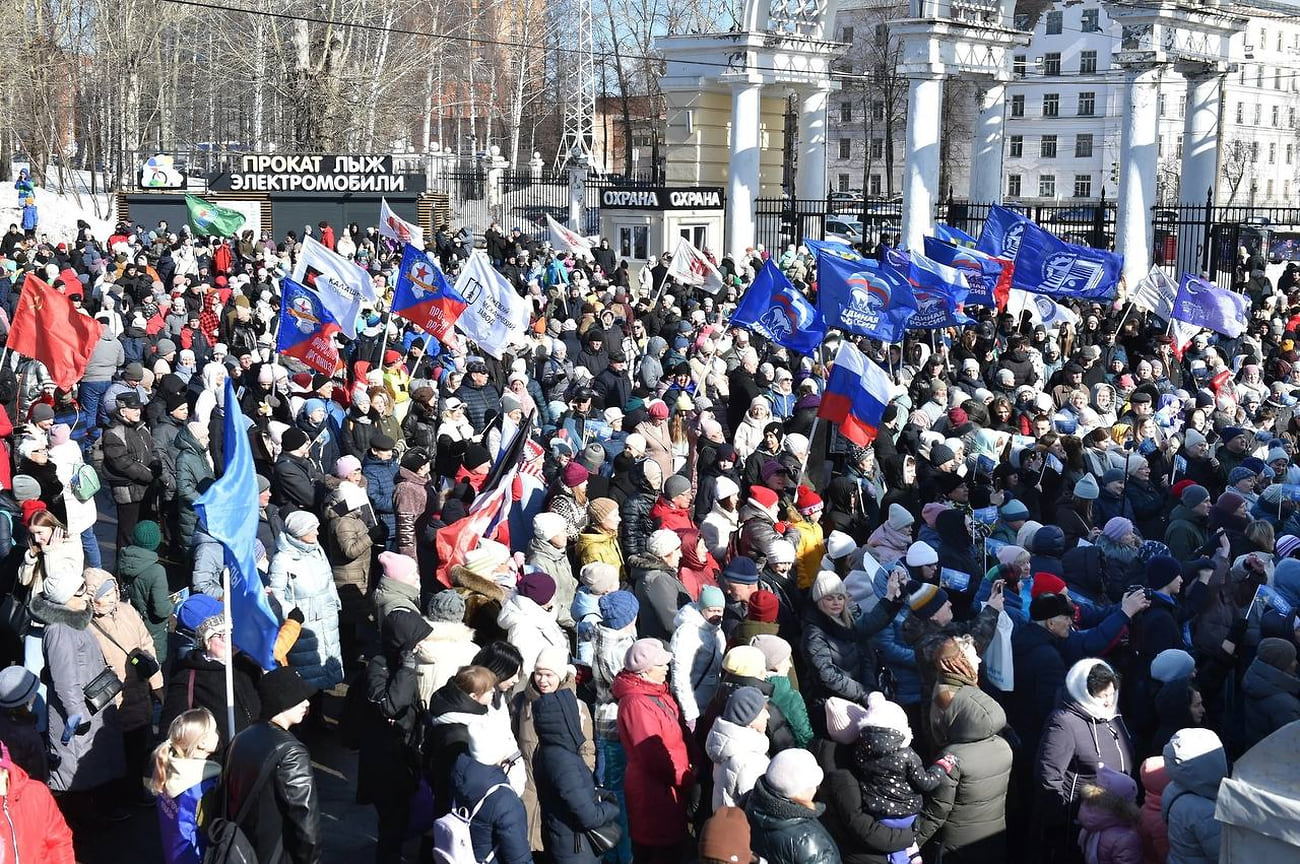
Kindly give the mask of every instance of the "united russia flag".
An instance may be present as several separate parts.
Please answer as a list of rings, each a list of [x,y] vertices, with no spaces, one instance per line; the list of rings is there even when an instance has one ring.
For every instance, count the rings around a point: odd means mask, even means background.
[[[885,410],[891,399],[891,387],[889,377],[880,366],[867,358],[852,344],[846,341],[841,346],[834,360],[818,412],[820,418],[838,424],[842,435],[859,446],[866,446],[875,438]]]

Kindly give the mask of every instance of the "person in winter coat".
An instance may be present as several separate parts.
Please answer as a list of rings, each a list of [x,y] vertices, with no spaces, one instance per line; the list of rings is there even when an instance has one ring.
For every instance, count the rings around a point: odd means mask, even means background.
[[[533,860],[528,840],[527,817],[523,802],[511,787],[506,771],[507,763],[519,757],[513,740],[505,741],[498,736],[482,735],[470,738],[468,752],[457,757],[451,768],[450,792],[453,806],[470,812],[469,832],[475,860],[499,862],[503,864],[530,864]]]
[[[1129,776],[1102,765],[1095,782],[1082,786],[1078,818],[1082,829],[1079,835],[1078,844],[1083,853],[1085,864],[1142,864],[1143,858],[1141,837],[1138,828],[1137,783]]]
[[[292,669],[281,667],[264,675],[258,686],[263,719],[238,734],[230,744],[221,784],[225,812],[233,817],[246,809],[246,815],[236,822],[250,842],[260,862],[282,862],[286,864],[316,864],[320,855],[320,805],[310,753],[290,730],[307,716],[309,701],[317,692]],[[255,799],[250,800],[256,780],[268,765],[272,765],[267,783]]]
[[[193,545],[193,539],[198,517],[193,506],[215,476],[208,448],[208,430],[207,425],[196,421],[188,423],[177,435],[174,444],[176,451],[176,473],[178,517],[178,540],[181,549],[188,553]]]
[[[553,513],[540,513],[533,520],[533,537],[529,540],[527,563],[531,566],[547,573],[556,584],[554,603],[559,624],[566,630],[573,630],[574,624],[571,608],[578,586],[566,553],[567,539],[567,529],[563,517]]]
[[[969,636],[948,638],[936,655],[936,681],[930,714],[932,742],[936,748],[957,758],[960,769],[955,783],[942,786],[935,795],[942,805],[943,824],[935,838],[945,862],[1002,862],[1007,856],[1006,820],[1007,796],[1012,767],[1012,749],[1007,736],[1014,738],[1001,705],[978,686],[979,654]]]
[[[319,689],[331,689],[343,680],[342,654],[339,627],[340,598],[329,562],[319,543],[319,519],[307,511],[297,511],[288,517],[268,574],[269,589],[284,621],[292,609],[298,609],[303,617],[301,633],[289,652],[289,664],[312,686]]]
[[[577,561],[582,568],[599,561],[617,568],[619,582],[627,580],[627,567],[624,557],[624,550],[620,540],[620,530],[621,516],[618,505],[612,498],[596,498],[589,502],[587,507],[588,521],[586,530],[577,537]]]
[[[206,708],[217,719],[218,753],[223,753],[233,736],[255,723],[260,716],[261,706],[257,683],[262,673],[256,661],[242,653],[235,653],[230,641],[230,628],[222,614],[216,614],[202,620],[194,629],[194,648],[179,655],[171,670],[161,711],[159,728],[169,728],[174,719],[191,709]],[[225,667],[227,663],[233,664],[235,730],[229,730],[228,725]],[[186,605],[195,602],[193,598],[182,606],[182,617]]]
[[[435,391],[430,387],[418,387],[411,395],[410,408],[401,425],[403,435],[409,448],[422,450],[431,459],[437,452],[437,445],[439,420],[437,410],[434,406]]]
[[[162,660],[168,656],[168,628],[174,609],[166,572],[159,560],[157,550],[162,538],[159,524],[151,520],[140,520],[132,533],[132,544],[119,550],[117,560],[119,578],[131,605],[143,620],[153,640],[155,658]]]
[[[1228,772],[1227,758],[1221,741],[1215,733],[1207,729],[1185,729],[1177,732],[1164,749],[1164,764],[1170,780],[1162,795],[1161,813],[1167,826],[1169,849],[1167,864],[1216,864],[1220,859],[1220,824],[1215,817],[1216,801],[1220,785]]]
[[[765,733],[768,719],[767,697],[754,687],[741,687],[732,692],[722,712],[714,722],[705,742],[705,752],[713,763],[713,783],[712,808],[715,812],[722,807],[742,807],[754,785],[767,769],[769,741]]]
[[[556,583],[550,576],[543,571],[531,570],[519,580],[517,591],[503,603],[497,622],[508,633],[508,641],[517,648],[522,659],[519,680],[515,687],[515,692],[522,692],[532,674],[537,658],[547,648],[564,648],[567,652],[568,638],[556,620],[555,607]]]
[[[418,560],[420,556],[418,552],[423,540],[427,544],[430,513],[429,484],[431,465],[426,450],[410,449],[403,455],[399,466],[393,499],[396,530],[394,548],[399,553]]]
[[[751,827],[751,847],[755,855],[770,864],[841,864],[840,852],[826,829],[819,821],[827,806],[813,799],[825,775],[809,751],[794,749],[777,754],[770,762],[763,776],[756,783],[745,806]]]
[[[849,603],[843,581],[831,571],[822,571],[814,582],[810,594],[812,605],[804,621],[802,646],[811,674],[805,684],[810,703],[815,707],[810,713],[815,722],[826,699],[834,695],[864,706],[871,691],[878,689],[876,649],[871,637],[888,627],[900,609],[899,599],[901,576],[891,575],[886,594],[869,613],[858,614],[856,606]]]
[[[683,860],[687,839],[687,806],[690,787],[695,781],[680,713],[666,685],[672,656],[657,639],[644,638],[635,642],[624,657],[624,667],[615,680],[610,693],[618,701],[617,730],[627,760],[624,778],[624,791],[634,858],[637,864],[674,864]]]
[[[419,682],[419,703],[426,706],[429,698],[462,668],[471,664],[481,647],[474,642],[474,632],[463,623],[466,602],[454,590],[444,589],[429,599],[425,614],[432,631],[419,645],[416,653]]]
[[[400,464],[394,456],[395,442],[385,434],[372,437],[370,450],[362,460],[362,473],[366,480],[366,491],[376,516],[383,528],[383,536],[376,542],[382,542],[386,549],[394,549],[396,541],[396,514],[394,508],[394,494]]]
[[[651,513],[664,479],[663,471],[654,460],[645,459],[634,465],[630,479],[636,493],[626,498],[620,508],[620,537],[623,549],[629,561],[643,553],[650,536],[656,529]]]
[[[1189,561],[1201,555],[1209,539],[1208,525],[1211,503],[1210,492],[1200,485],[1191,485],[1183,490],[1178,503],[1171,512],[1169,526],[1164,535],[1164,539],[1172,557],[1181,562]]]
[[[131,390],[118,398],[118,403],[113,422],[104,433],[103,440],[104,470],[106,485],[110,486],[117,509],[117,549],[129,545],[132,531],[139,520],[143,503],[150,489],[156,481],[157,461],[151,436],[141,419],[142,405],[139,395]]]
[[[1165,864],[1169,854],[1168,829],[1162,814],[1162,802],[1164,793],[1170,781],[1164,762],[1163,754],[1144,759],[1140,769],[1140,777],[1144,792],[1139,825],[1142,842],[1144,864]]]
[[[0,801],[7,818],[0,821],[0,845],[13,852],[14,860],[29,864],[75,864],[72,833],[49,789],[41,782],[32,778],[18,765],[12,762],[4,745],[0,743]]]
[[[166,740],[154,751],[149,787],[155,796],[165,864],[200,864],[207,846],[207,835],[202,820],[204,811],[211,812],[211,798],[221,773],[221,763],[209,759],[219,746],[216,720],[206,708],[188,710],[171,722]]]
[[[370,614],[369,588],[373,551],[372,533],[375,526],[375,518],[364,489],[351,479],[343,479],[333,491],[325,512],[326,526],[324,547],[331,566],[334,583],[340,599],[339,625],[341,650],[345,665],[351,665],[358,653],[358,631]],[[355,463],[355,457],[343,457],[338,461],[350,460]]]
[[[421,747],[424,776],[432,791],[436,816],[445,815],[451,808],[451,783],[452,767],[460,756],[468,753],[471,739],[487,734],[489,708],[495,695],[498,681],[496,674],[484,667],[471,665],[462,668],[428,699],[428,724]]]
[[[710,554],[719,561],[725,560],[730,548],[732,538],[739,529],[739,486],[728,476],[718,476],[715,486],[715,500],[707,515],[700,521],[700,533]]]
[[[42,642],[45,665],[43,677],[48,683],[48,738],[53,756],[58,757],[58,764],[52,767],[49,783],[51,790],[64,793],[103,789],[126,774],[122,732],[116,704],[110,703],[101,710],[93,711],[86,705],[85,687],[108,665],[91,627],[93,612],[81,572],[59,571],[46,575],[42,593],[32,597],[30,604],[32,615],[44,623]],[[120,810],[120,803],[115,808],[104,800],[106,808]]]
[[[1243,750],[1248,749],[1281,727],[1300,718],[1300,680],[1297,676],[1297,652],[1295,644],[1284,639],[1269,637],[1260,641],[1255,659],[1247,669],[1242,685],[1244,700],[1243,712],[1245,723]]]
[[[82,502],[73,490],[72,482],[78,469],[85,461],[80,443],[71,439],[71,428],[66,424],[61,423],[50,426],[48,456],[55,469],[56,476],[62,487],[60,501],[64,507],[67,518],[66,525],[70,536],[80,537],[86,564],[97,568],[102,564],[98,540],[95,536],[94,529],[98,519],[98,510],[94,496]],[[0,542],[0,551],[4,550],[7,544]]]
[[[670,672],[671,690],[679,705],[687,728],[693,731],[703,709],[711,701],[719,683],[722,659],[725,648],[725,640],[720,627],[725,601],[721,589],[708,585],[701,593],[699,600],[682,606],[675,617],[670,649],[673,656]]]
[[[1082,785],[1095,781],[1100,766],[1105,765],[1124,774],[1134,770],[1133,757],[1127,729],[1118,714],[1119,680],[1113,669],[1102,660],[1084,659],[1075,663],[1067,674],[1062,705],[1048,718],[1038,749],[1034,774],[1037,834],[1044,861],[1070,860],[1069,848],[1077,841],[1072,826],[1078,807]]]
[[[556,864],[596,864],[600,860],[583,835],[620,818],[619,805],[606,793],[597,793],[588,758],[583,753],[592,745],[583,721],[584,706],[579,702],[571,688],[559,688],[538,696],[532,707],[532,719],[537,739],[537,746],[532,758],[532,767],[541,819],[542,845]]]
[[[642,636],[666,641],[671,639],[678,610],[689,602],[689,595],[677,575],[681,557],[681,538],[670,530],[657,530],[649,537],[645,551],[629,558],[633,591],[640,605],[639,632]]]

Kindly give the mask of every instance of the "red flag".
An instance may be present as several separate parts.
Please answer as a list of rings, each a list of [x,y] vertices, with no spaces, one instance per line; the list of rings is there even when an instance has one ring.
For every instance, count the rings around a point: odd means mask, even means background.
[[[28,274],[23,282],[6,345],[20,354],[38,360],[46,366],[57,385],[65,391],[70,390],[83,376],[90,356],[101,335],[103,325],[75,308],[68,298],[32,274]]]

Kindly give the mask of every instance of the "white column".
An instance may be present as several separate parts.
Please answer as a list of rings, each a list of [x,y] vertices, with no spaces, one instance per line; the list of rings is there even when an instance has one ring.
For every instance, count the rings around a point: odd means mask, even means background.
[[[986,84],[978,98],[978,114],[971,148],[969,199],[976,203],[992,203],[1001,201],[1003,158],[1003,143],[1005,92],[1005,83],[994,81]]]
[[[1185,117],[1179,195],[1179,204],[1203,207],[1209,192],[1217,187],[1218,154],[1220,117],[1220,94],[1223,78],[1216,68],[1202,66],[1185,71],[1187,102]],[[1180,271],[1199,273],[1202,269],[1205,238],[1202,219],[1190,219],[1195,223],[1179,227],[1177,258]]]
[[[828,192],[826,165],[828,144],[826,135],[828,90],[818,88],[801,94],[798,123],[799,149],[796,183],[796,197],[800,199],[826,199]]]
[[[901,244],[909,250],[922,250],[924,237],[931,232],[939,190],[941,118],[943,94],[943,81],[940,75],[910,77],[903,189]]]
[[[1152,256],[1152,211],[1156,198],[1158,116],[1157,111],[1158,85],[1161,66],[1140,65],[1125,69],[1124,110],[1121,128],[1116,250],[1124,255],[1124,274],[1129,285],[1133,285],[1149,272]]]
[[[726,248],[737,254],[754,245],[756,231],[754,211],[760,185],[760,152],[761,84],[748,82],[733,84],[729,167],[725,219]]]

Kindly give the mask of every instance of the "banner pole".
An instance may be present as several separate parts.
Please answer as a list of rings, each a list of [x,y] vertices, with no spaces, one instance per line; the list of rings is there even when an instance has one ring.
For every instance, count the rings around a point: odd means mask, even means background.
[[[224,674],[226,694],[226,701],[227,727],[229,736],[232,740],[236,732],[233,684],[233,655],[234,651],[233,632],[233,617],[231,599],[230,567],[223,567],[223,606],[226,626],[230,629],[226,636],[226,650],[227,654],[224,665]]]

